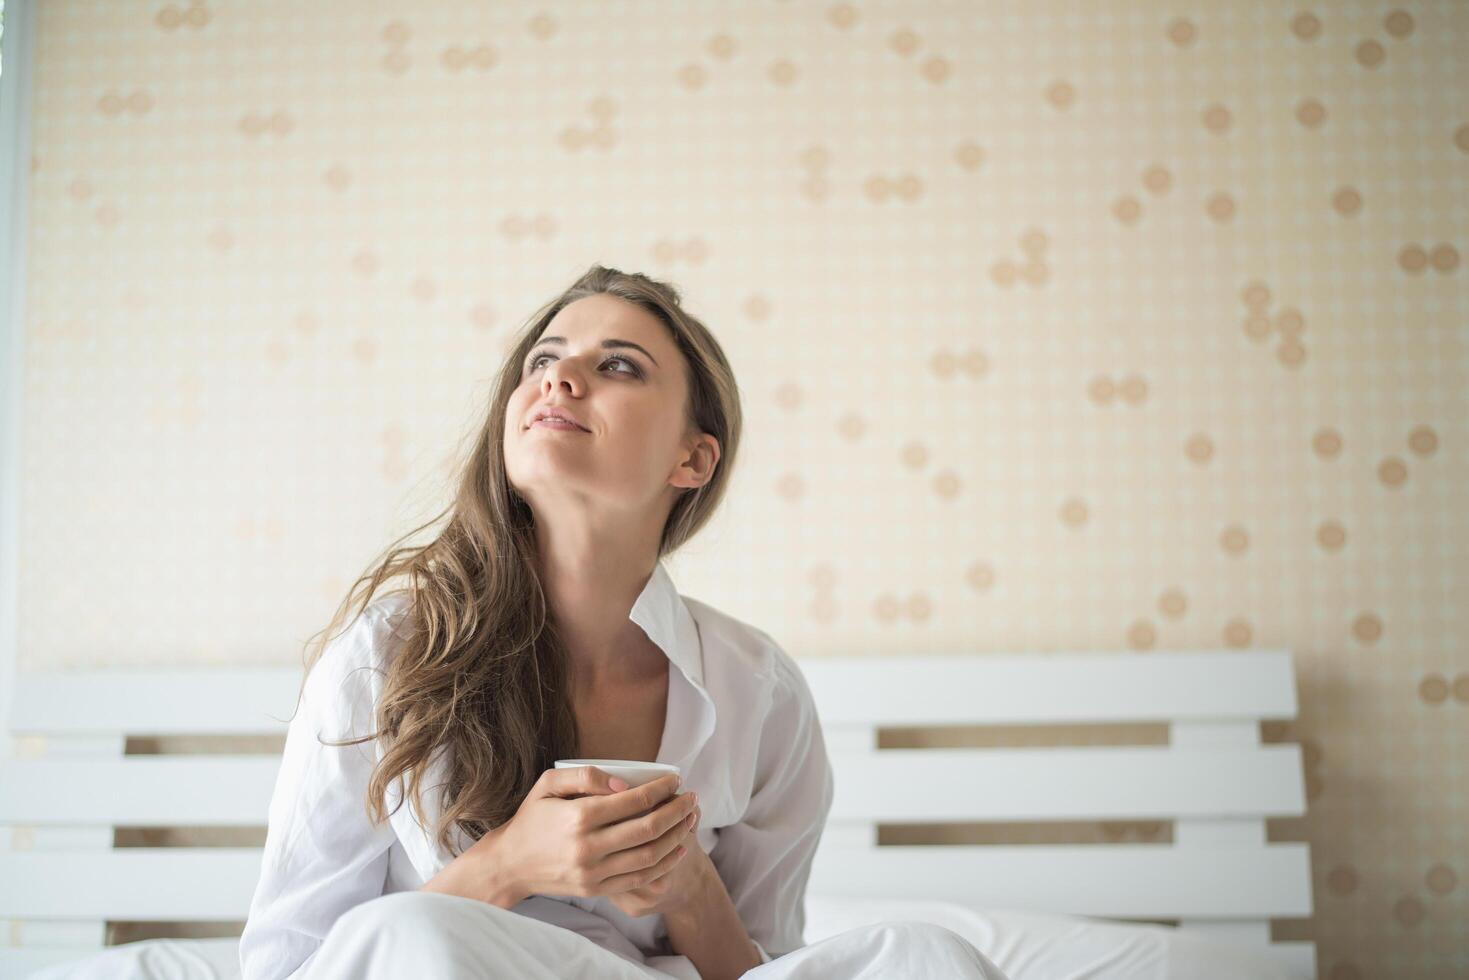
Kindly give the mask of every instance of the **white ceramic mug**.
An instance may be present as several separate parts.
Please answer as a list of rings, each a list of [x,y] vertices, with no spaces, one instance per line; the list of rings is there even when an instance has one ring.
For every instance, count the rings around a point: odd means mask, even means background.
[[[622,779],[630,787],[641,785],[663,776],[671,772],[677,774],[681,784],[681,770],[675,765],[633,760],[603,759],[564,759],[555,761],[555,769],[577,768],[583,766],[593,766],[612,776]]]

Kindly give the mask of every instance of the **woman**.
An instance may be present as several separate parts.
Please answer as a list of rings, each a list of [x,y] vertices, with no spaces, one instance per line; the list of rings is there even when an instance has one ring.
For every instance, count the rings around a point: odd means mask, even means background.
[[[432,977],[755,978],[902,976],[1004,978],[1000,971],[955,932],[917,922],[869,926],[805,946],[803,901],[811,864],[832,799],[833,780],[812,698],[796,663],[765,633],[678,592],[661,560],[707,523],[727,488],[742,426],[738,392],[729,364],[707,327],[683,310],[674,286],[595,265],[529,323],[505,363],[443,528],[427,545],[391,549],[353,585],[308,666],[270,807],[263,865],[240,944],[243,980]],[[593,767],[554,770],[555,759],[580,757],[650,760],[677,765],[682,773],[630,789]],[[381,582],[402,574],[410,586],[373,599]],[[331,637],[361,592],[361,607],[344,633]]]

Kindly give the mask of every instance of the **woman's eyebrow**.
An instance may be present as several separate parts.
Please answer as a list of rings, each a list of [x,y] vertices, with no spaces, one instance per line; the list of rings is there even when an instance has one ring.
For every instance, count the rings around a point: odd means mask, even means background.
[[[602,340],[600,345],[603,349],[626,348],[632,348],[638,350],[646,356],[657,366],[658,361],[642,346],[630,341],[612,338]],[[566,338],[559,336],[542,337],[535,346],[538,347],[549,344],[566,345]]]

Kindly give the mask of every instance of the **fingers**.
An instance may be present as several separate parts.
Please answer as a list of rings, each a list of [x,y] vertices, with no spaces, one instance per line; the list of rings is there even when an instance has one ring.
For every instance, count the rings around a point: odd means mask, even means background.
[[[588,815],[589,826],[600,827],[616,824],[653,809],[675,795],[679,787],[680,780],[678,773],[670,773],[642,785],[616,793],[587,799],[582,804]]]
[[[593,847],[608,854],[636,847],[652,841],[673,830],[677,830],[695,809],[697,802],[694,793],[685,793],[666,801],[650,813],[592,831],[586,836]]]
[[[613,777],[597,767],[588,765],[569,768],[544,770],[542,776],[545,783],[545,795],[572,798],[607,795],[619,792],[612,784]],[[618,779],[617,784],[626,789],[626,783]]]
[[[678,846],[689,843],[698,812],[694,812],[679,820],[652,840],[619,850],[615,850],[605,856],[598,870],[605,877],[636,871],[654,865]]]
[[[675,842],[663,856],[649,866],[613,875],[603,880],[598,887],[602,894],[612,894],[645,886],[668,873],[682,860],[686,857],[688,847],[695,846],[691,843],[681,843],[685,836],[681,825],[665,836],[674,836]],[[623,854],[631,853],[624,850]]]

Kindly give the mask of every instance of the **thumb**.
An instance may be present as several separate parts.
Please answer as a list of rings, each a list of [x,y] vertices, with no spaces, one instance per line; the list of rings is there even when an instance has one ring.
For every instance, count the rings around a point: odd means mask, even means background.
[[[624,780],[610,776],[598,767],[588,765],[555,771],[560,778],[553,782],[551,793],[558,796],[601,795],[626,789],[628,785]]]

